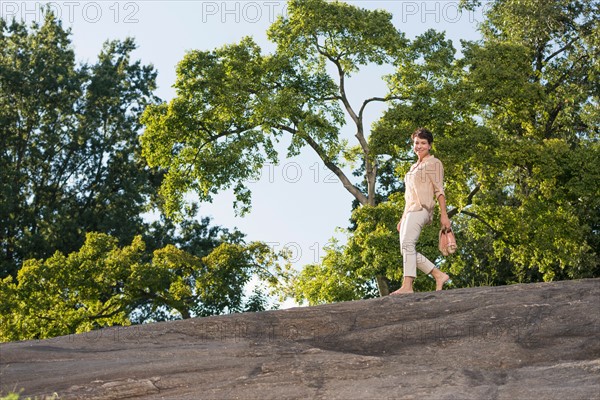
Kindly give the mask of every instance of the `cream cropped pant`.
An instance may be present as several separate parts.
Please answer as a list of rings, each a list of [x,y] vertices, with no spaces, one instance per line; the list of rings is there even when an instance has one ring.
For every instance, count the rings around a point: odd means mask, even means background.
[[[416,277],[416,268],[427,274],[431,273],[435,266],[434,264],[421,254],[416,251],[416,243],[423,228],[429,220],[429,211],[424,210],[408,212],[404,217],[401,224],[399,236],[401,252],[403,257],[403,268],[405,277]]]

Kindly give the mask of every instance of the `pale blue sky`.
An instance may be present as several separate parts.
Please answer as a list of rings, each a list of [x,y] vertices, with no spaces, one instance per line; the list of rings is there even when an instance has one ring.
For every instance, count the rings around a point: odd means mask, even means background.
[[[134,55],[145,64],[153,64],[158,71],[158,96],[167,101],[174,96],[175,66],[183,57],[186,51],[194,49],[208,50],[238,41],[245,36],[252,36],[266,53],[275,48],[266,39],[266,30],[278,15],[286,10],[286,1],[110,1],[50,1],[50,6],[63,21],[63,25],[72,29],[72,39],[78,61],[93,62],[106,39],[122,39],[128,36],[134,37],[139,48]],[[337,227],[346,228],[349,223],[352,197],[323,165],[310,148],[306,148],[302,155],[287,160],[282,150],[280,164],[265,166],[260,181],[250,184],[253,191],[253,208],[250,214],[242,218],[234,216],[231,193],[224,193],[215,198],[214,203],[201,205],[200,216],[213,216],[213,223],[230,228],[237,227],[246,234],[248,239],[269,242],[277,251],[285,247],[293,252],[296,266],[318,262],[323,253],[322,248],[333,235],[343,240],[344,234],[335,232]],[[372,1],[348,1],[358,7],[387,9],[394,15],[393,23],[411,38],[431,28],[446,32],[448,38],[453,40],[456,48],[460,49],[459,39],[477,40],[476,24],[482,20],[483,11],[458,13],[458,1]],[[368,97],[384,94],[385,86],[380,78],[382,73],[389,72],[382,68],[370,68],[349,80],[349,94],[356,108]],[[0,0],[0,13],[5,19],[14,17],[30,22],[40,20],[42,2],[10,1]],[[378,119],[383,108],[372,105],[366,115],[369,121]],[[349,129],[344,134],[353,142],[353,131]],[[351,177],[351,168],[345,171]]]

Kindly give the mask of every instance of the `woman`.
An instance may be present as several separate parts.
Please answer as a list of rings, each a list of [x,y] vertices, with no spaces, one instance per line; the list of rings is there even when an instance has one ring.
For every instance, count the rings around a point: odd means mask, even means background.
[[[450,221],[447,215],[445,197],[443,186],[443,164],[430,153],[433,137],[432,133],[424,128],[419,128],[411,136],[413,143],[413,149],[418,158],[417,162],[413,164],[405,177],[405,206],[403,214],[397,228],[399,232],[400,244],[403,260],[403,283],[401,288],[390,294],[395,295],[413,292],[413,285],[417,268],[426,274],[430,274],[436,279],[436,290],[442,290],[444,283],[449,279],[448,275],[437,269],[433,263],[416,251],[416,243],[423,227],[431,222],[436,198],[440,207],[440,222],[442,227],[450,228]]]

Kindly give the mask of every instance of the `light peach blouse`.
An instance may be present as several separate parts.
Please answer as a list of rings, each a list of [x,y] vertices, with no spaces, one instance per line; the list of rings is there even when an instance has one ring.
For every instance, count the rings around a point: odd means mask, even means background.
[[[404,213],[425,209],[429,212],[431,221],[436,200],[441,195],[445,195],[443,186],[444,172],[442,162],[430,154],[422,163],[413,164],[410,170],[405,176],[405,206]]]

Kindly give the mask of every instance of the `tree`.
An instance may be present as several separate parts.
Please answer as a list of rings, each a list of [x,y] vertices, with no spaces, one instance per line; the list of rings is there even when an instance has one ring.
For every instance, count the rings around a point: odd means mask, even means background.
[[[480,42],[463,43],[464,58],[432,63],[440,69],[426,68],[428,60],[442,60],[422,54],[422,71],[400,67],[395,79],[397,90],[411,101],[409,105],[400,104],[390,109],[373,132],[379,143],[389,143],[389,135],[423,120],[436,132],[436,149],[446,166],[447,194],[454,207],[448,212],[459,233],[461,252],[443,263],[454,273],[453,283],[461,286],[480,283],[499,284],[597,276],[600,272],[598,256],[598,176],[598,106],[599,88],[597,84],[599,27],[597,3],[590,1],[553,1],[544,3],[506,0],[493,2],[481,29],[483,37]],[[394,157],[401,160],[406,153],[400,150]],[[399,168],[400,175],[407,169]]]
[[[222,241],[203,257],[195,256],[170,244],[153,252],[149,259],[142,236],[136,236],[130,245],[120,247],[116,238],[101,233],[89,233],[82,248],[68,255],[58,252],[46,260],[27,260],[15,280],[11,275],[0,281],[0,324],[2,341],[45,338],[87,331],[107,326],[222,314],[267,307],[258,291],[245,303],[244,286],[254,277],[272,288],[285,273],[286,263],[285,255],[275,253],[264,243],[230,243]]]
[[[123,284],[128,273],[128,268],[140,263],[143,252],[143,242],[138,238],[129,246],[118,248],[116,239],[103,234],[89,234],[83,247],[77,252],[67,256],[59,252],[46,260],[27,260],[19,271],[16,282],[11,275],[0,282],[0,292],[11,308],[2,308],[0,315],[0,325],[2,329],[2,341],[45,338],[88,331],[97,327],[116,325],[127,325],[127,299],[123,292]]]
[[[143,153],[151,166],[163,168],[167,172],[161,190],[168,213],[175,214],[182,209],[184,194],[195,190],[202,200],[208,200],[220,190],[233,187],[238,210],[243,213],[250,207],[250,193],[244,182],[259,173],[265,162],[276,162],[278,157],[273,143],[285,134],[291,137],[287,156],[297,155],[306,145],[314,151],[361,205],[376,205],[375,188],[377,180],[377,154],[372,151],[364,121],[364,109],[373,102],[388,102],[396,97],[389,94],[365,99],[358,107],[352,106],[347,89],[347,79],[366,65],[390,63],[398,57],[408,40],[391,24],[391,15],[383,10],[369,11],[338,2],[308,1],[289,1],[288,16],[279,18],[269,29],[269,37],[278,47],[274,54],[264,55],[251,38],[211,51],[190,51],[178,65],[176,83],[177,97],[170,102],[147,107],[142,120],[147,127],[142,137]],[[357,187],[343,171],[344,155],[353,153],[365,166],[366,191]],[[347,115],[355,130],[356,146],[349,146],[340,133]],[[386,294],[388,290],[385,280],[379,279],[381,294]]]
[[[348,230],[348,241],[344,245],[333,239],[325,249],[325,254],[320,263],[305,266],[292,280],[291,291],[297,302],[307,300],[310,305],[375,297],[379,293],[374,278],[377,274],[385,275],[386,279],[394,284],[398,281],[401,270],[398,266],[402,264],[397,235],[395,228],[401,210],[395,202],[389,201],[373,206],[368,205],[355,208],[351,218],[356,224],[353,230]]]
[[[473,207],[465,212],[467,227],[474,237],[491,236],[492,266],[509,263],[511,272],[504,282],[548,280],[598,276],[600,269],[598,233],[600,228],[600,207],[598,179],[600,175],[598,137],[600,130],[598,108],[600,93],[597,77],[599,69],[600,11],[597,2],[588,0],[574,1],[555,0],[546,3],[507,1],[496,1],[490,9],[482,27],[483,43],[466,43],[464,66],[470,70],[463,89],[473,94],[472,101],[482,119],[481,127],[491,132],[485,145],[477,146],[479,154],[469,154],[468,162],[476,173],[470,176],[482,186]]]
[[[599,201],[598,135],[600,123],[598,108],[598,8],[590,1],[519,2],[515,1],[495,1],[482,28],[483,40],[475,43],[463,43],[464,58],[455,59],[453,45],[439,33],[428,31],[416,38],[408,47],[407,55],[390,81],[393,95],[406,99],[392,105],[374,126],[370,140],[374,152],[391,156],[388,163],[395,166],[396,176],[403,176],[410,164],[409,144],[397,141],[398,136],[408,137],[415,126],[426,125],[435,132],[434,150],[445,163],[446,193],[452,207],[449,212],[459,239],[459,253],[441,260],[436,249],[437,224],[425,228],[420,241],[421,251],[452,274],[452,286],[495,285],[546,280],[600,276],[598,231]],[[388,200],[377,205],[374,210],[356,210],[353,216],[354,225],[346,245],[328,249],[321,264],[307,268],[295,278],[296,298],[314,303],[348,300],[348,293],[339,290],[339,284],[361,288],[365,277],[359,273],[371,262],[356,257],[376,253],[387,258],[387,263],[394,262],[398,243],[381,244],[386,224],[390,230],[398,216],[384,211],[394,204],[398,210],[404,206],[399,194],[381,193],[381,198]],[[416,283],[420,289],[433,289],[428,278],[420,275]],[[393,285],[400,278],[397,268],[384,272]],[[350,294],[352,299],[369,297],[368,290]],[[333,275],[337,286],[328,285]]]
[[[245,304],[244,287],[252,278],[271,287],[283,273],[285,256],[271,251],[265,243],[246,243],[242,233],[210,225],[210,218],[197,219],[197,205],[185,209],[187,220],[178,223],[161,214],[161,219],[147,225],[141,216],[157,202],[156,189],[162,178],[160,171],[150,169],[140,155],[139,116],[146,105],[158,101],[153,94],[156,74],[153,68],[130,60],[135,45],[132,39],[105,43],[96,63],[89,65],[76,65],[68,33],[50,12],[42,25],[8,24],[0,18],[0,131],[0,235],[2,252],[0,258],[0,321],[2,340],[41,338],[86,331],[100,327],[235,312],[266,307],[262,292],[256,292],[250,303]]]
[[[244,312],[257,312],[266,311],[269,307],[269,298],[261,288],[255,288],[246,302]],[[279,305],[275,304],[271,309],[277,309]]]
[[[154,94],[156,73],[153,67],[130,61],[135,45],[132,39],[105,43],[96,63],[92,65],[76,65],[69,35],[52,13],[47,13],[42,25],[33,24],[29,30],[23,23],[0,21],[0,277],[15,276],[23,261],[30,258],[47,258],[57,250],[68,253],[82,246],[87,231],[107,232],[124,241],[130,241],[144,230],[141,215],[146,210],[150,199],[154,197],[161,176],[148,168],[140,153],[138,138],[140,112],[146,105],[156,101]]]

